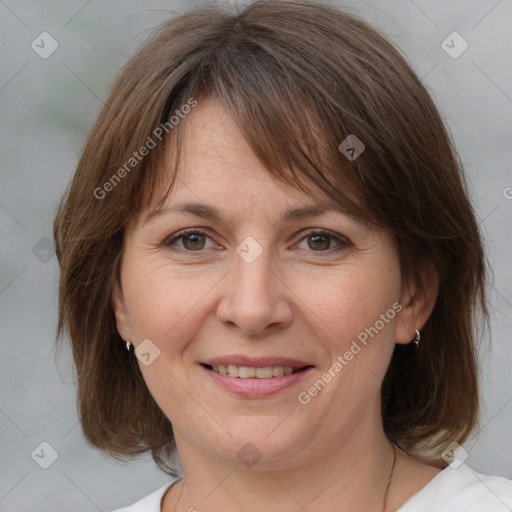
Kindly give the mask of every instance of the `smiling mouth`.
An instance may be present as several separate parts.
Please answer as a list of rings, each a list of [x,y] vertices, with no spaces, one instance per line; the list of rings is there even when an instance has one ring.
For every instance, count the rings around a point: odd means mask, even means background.
[[[312,366],[310,365],[298,368],[287,366],[278,366],[256,367],[232,365],[214,365],[202,364],[202,366],[216,373],[231,377],[245,379],[269,379],[277,377],[282,377],[286,375],[290,375],[304,371]]]

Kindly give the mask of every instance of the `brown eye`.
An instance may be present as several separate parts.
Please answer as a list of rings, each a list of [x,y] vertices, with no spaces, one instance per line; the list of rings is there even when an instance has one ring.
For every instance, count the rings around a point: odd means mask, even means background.
[[[313,230],[306,234],[297,245],[298,248],[316,252],[337,252],[349,247],[350,243],[344,238],[323,230]],[[299,247],[305,240],[308,247]]]
[[[204,235],[197,233],[190,234],[184,235],[180,237],[183,241],[183,246],[188,250],[199,250],[203,249],[205,244]]]
[[[331,237],[324,235],[314,235],[308,237],[308,245],[310,249],[317,250],[325,250],[330,248]]]
[[[170,239],[164,242],[164,246],[169,247],[174,246],[183,251],[192,252],[199,252],[209,247],[206,247],[207,241],[210,237],[204,232],[196,230],[189,230],[187,231],[183,231],[174,236]]]

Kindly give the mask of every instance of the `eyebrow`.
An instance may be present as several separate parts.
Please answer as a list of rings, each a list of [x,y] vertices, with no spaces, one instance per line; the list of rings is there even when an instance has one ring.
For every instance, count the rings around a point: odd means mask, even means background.
[[[158,209],[148,214],[143,223],[144,226],[159,217],[172,213],[187,213],[227,225],[229,223],[220,210],[213,206],[202,203],[194,202],[186,202]],[[341,207],[333,202],[330,203],[316,204],[293,208],[287,210],[282,214],[281,222],[290,222],[300,220],[306,218],[316,217],[332,211],[346,214],[347,212]]]

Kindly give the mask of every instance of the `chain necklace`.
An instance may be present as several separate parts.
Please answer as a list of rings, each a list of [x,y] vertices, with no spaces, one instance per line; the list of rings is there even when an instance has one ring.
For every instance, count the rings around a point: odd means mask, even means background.
[[[386,508],[388,491],[390,486],[391,481],[393,474],[394,469],[396,460],[396,448],[394,444],[393,443],[393,448],[394,454],[392,466],[391,471],[389,477],[387,481],[383,504],[382,512],[385,512]]]

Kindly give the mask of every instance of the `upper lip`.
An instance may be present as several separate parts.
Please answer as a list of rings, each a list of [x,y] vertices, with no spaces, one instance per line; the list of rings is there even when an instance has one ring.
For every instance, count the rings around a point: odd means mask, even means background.
[[[263,357],[252,357],[245,355],[228,355],[224,356],[220,356],[201,361],[202,364],[213,366],[224,365],[229,365],[253,367],[265,367],[278,366],[298,368],[302,368],[306,366],[312,366],[311,363],[289,358],[269,356]]]

